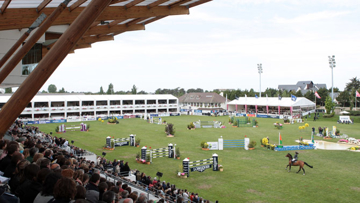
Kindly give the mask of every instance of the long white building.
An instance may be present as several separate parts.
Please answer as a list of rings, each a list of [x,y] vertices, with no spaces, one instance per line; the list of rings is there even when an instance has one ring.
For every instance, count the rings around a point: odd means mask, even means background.
[[[172,95],[161,95],[157,94],[151,95],[95,95],[73,94],[37,94],[19,116],[19,119],[26,121],[55,120],[62,120],[67,119],[68,122],[75,121],[94,120],[100,117],[116,116],[131,117],[135,117],[136,115],[155,114],[165,115],[176,114],[179,112],[178,107],[178,99]],[[10,94],[5,94],[0,96],[0,108],[2,108],[12,95]]]

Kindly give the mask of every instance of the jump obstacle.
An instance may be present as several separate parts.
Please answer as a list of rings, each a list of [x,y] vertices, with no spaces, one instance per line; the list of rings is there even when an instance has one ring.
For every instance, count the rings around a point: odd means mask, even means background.
[[[219,170],[218,165],[218,156],[217,154],[213,154],[212,158],[194,161],[190,162],[188,158],[185,158],[183,161],[183,173],[186,173],[188,178],[190,176],[190,172],[198,171],[199,172],[203,172],[207,169],[208,169],[212,168],[214,172]]]
[[[162,118],[160,117],[156,117],[150,116],[150,118],[149,122],[151,123],[160,124],[158,125],[162,124]]]
[[[79,125],[73,125],[67,126],[64,124],[60,125],[59,128],[59,132],[63,132],[63,133],[67,131],[84,131],[88,130],[86,128],[86,124],[82,123]]]
[[[193,123],[195,126],[195,128],[220,128],[221,126],[221,122],[219,121],[199,121],[201,120],[194,122]]]
[[[148,151],[147,147],[142,147],[141,152],[141,159],[146,160],[146,157],[149,153],[150,157],[150,163],[152,163],[152,159],[155,158],[160,158],[165,157],[170,158],[174,158],[176,157],[175,148],[176,144],[174,145],[170,143],[169,145],[168,143],[168,147],[153,149],[149,149]]]
[[[111,142],[114,142],[114,147],[119,146],[131,146],[135,147],[135,136],[137,136],[132,134],[127,138],[120,138],[112,139],[109,135],[106,139],[106,146],[109,148],[111,148]]]
[[[248,144],[250,143],[250,139],[248,138],[241,139],[235,140],[224,140],[221,135],[221,137],[218,140],[218,142],[207,142],[208,144],[208,148],[211,150],[222,150],[225,148],[243,148],[246,150],[248,150]]]

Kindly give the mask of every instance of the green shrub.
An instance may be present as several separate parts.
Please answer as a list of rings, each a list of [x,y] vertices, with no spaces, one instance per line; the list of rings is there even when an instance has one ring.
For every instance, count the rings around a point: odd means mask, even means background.
[[[205,148],[204,145],[206,142],[207,141],[202,141],[201,143],[201,147],[204,148]]]
[[[257,144],[256,141],[251,141],[248,145],[249,148],[254,148],[256,145]]]
[[[335,113],[335,112],[330,113],[332,114],[325,114],[321,117],[325,118],[329,118],[334,117]]]

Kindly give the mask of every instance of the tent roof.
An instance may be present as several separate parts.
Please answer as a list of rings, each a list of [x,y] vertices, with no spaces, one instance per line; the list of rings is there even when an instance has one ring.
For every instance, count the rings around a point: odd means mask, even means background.
[[[228,103],[230,105],[249,105],[268,106],[280,106],[284,107],[297,106],[307,107],[308,106],[315,106],[315,103],[311,101],[304,97],[297,97],[296,101],[292,101],[290,97],[284,97],[280,100],[276,97],[267,97],[269,98],[263,97],[259,98],[251,97],[242,97],[237,100],[234,100]]]

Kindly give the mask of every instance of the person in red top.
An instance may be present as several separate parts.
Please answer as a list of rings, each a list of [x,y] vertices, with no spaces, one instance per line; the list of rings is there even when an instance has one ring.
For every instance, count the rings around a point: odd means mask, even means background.
[[[157,178],[155,176],[152,183],[152,185],[156,185],[157,183]]]

